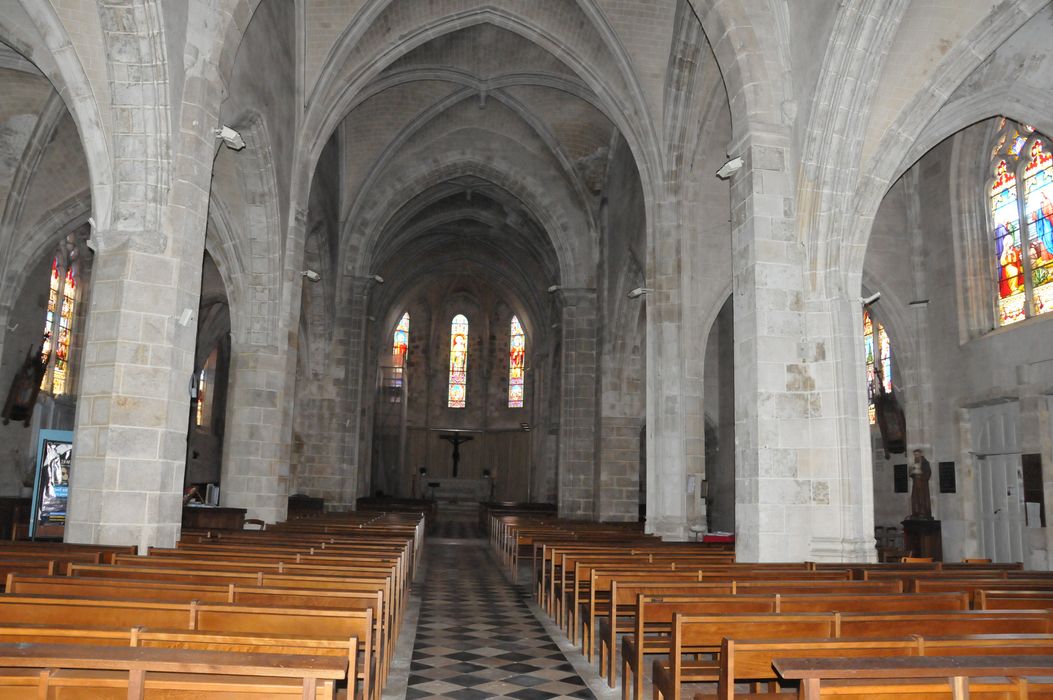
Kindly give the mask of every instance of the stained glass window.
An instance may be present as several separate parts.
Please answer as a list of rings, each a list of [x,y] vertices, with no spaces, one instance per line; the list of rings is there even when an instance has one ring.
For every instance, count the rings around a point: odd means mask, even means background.
[[[1016,177],[1009,168],[1006,160],[1002,158],[996,166],[995,178],[991,186],[990,203],[997,264],[998,300],[999,325],[1005,325],[1024,319],[1025,288],[1021,259],[1017,197]]]
[[[868,416],[870,424],[876,424],[876,413],[874,396],[880,393],[879,386],[883,386],[886,392],[892,392],[892,357],[889,339],[882,324],[874,321],[868,311],[864,310],[863,322],[864,326],[864,342],[866,361],[866,371],[868,395]]]
[[[401,386],[402,382],[402,375],[405,359],[408,349],[408,344],[410,317],[407,311],[402,317],[396,327],[393,338],[392,355],[392,363],[395,386]]]
[[[1032,142],[1029,159],[1024,170],[1024,192],[1028,230],[1028,263],[1031,274],[1032,298],[1032,313],[1037,315],[1053,310],[1053,156],[1040,138]]]
[[[513,316],[511,320],[510,335],[508,404],[509,408],[520,408],[524,406],[525,336],[522,327],[517,317]]]
[[[218,348],[214,348],[207,358],[198,374],[195,413],[195,424],[203,432],[211,432],[216,367],[218,359]]]
[[[448,391],[448,407],[453,408],[464,408],[466,403],[466,376],[468,345],[468,335],[469,327],[467,318],[463,314],[458,314],[452,319],[451,328],[451,343]]]
[[[63,273],[58,256],[53,259],[49,283],[49,294],[42,345],[41,361],[49,365],[42,380],[41,390],[49,390],[54,395],[67,394],[69,377],[69,357],[77,284],[72,266],[66,266]]]
[[[1002,118],[992,153],[992,178],[988,193],[995,261],[998,326],[1005,326],[1053,310],[1053,159],[1046,140],[1029,125],[1017,124]],[[1018,182],[1023,182],[1023,198],[1019,197]]]
[[[43,364],[49,363],[52,350],[56,314],[58,309],[59,289],[58,257],[53,259],[49,285],[49,298],[47,307],[41,354],[41,360]],[[45,374],[41,388],[45,389],[44,384],[49,380]]]

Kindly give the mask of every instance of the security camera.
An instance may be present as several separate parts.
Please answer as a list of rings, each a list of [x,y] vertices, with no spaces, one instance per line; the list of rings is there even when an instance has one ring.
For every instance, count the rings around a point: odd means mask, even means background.
[[[555,292],[560,290],[562,286],[554,284],[550,286],[545,290],[549,293],[555,293]]]
[[[245,143],[239,132],[228,126],[225,125],[215,130],[216,137],[222,140],[226,146],[232,150],[238,151],[245,148]]]
[[[628,298],[633,299],[639,298],[651,290],[647,288],[643,287],[639,287],[632,290],[627,294]]]
[[[865,297],[861,297],[860,300],[863,306],[868,306],[878,301],[881,297],[881,292],[876,292],[869,296]]]
[[[320,280],[320,274],[314,270],[308,269],[301,272],[302,276],[313,282],[316,282]]]
[[[717,177],[725,180],[742,168],[744,161],[742,157],[736,157],[727,161],[716,173]]]
[[[384,284],[385,281],[383,277],[378,274],[372,274],[371,278],[376,284],[380,285]]]

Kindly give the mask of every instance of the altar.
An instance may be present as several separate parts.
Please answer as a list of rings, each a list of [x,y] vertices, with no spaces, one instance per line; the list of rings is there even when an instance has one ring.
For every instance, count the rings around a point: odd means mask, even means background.
[[[425,498],[432,499],[440,503],[476,503],[488,500],[490,495],[491,485],[490,479],[486,478],[477,479],[465,478],[435,478],[424,476],[421,480],[420,489]]]

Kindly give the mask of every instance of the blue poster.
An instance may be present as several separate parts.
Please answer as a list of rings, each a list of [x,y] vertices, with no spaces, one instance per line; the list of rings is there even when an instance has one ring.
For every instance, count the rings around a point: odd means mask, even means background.
[[[72,457],[73,435],[72,431],[50,430],[41,430],[39,435],[37,457],[37,466],[34,487],[29,534],[31,538],[38,536],[47,537],[61,537],[64,529],[68,499],[69,475]]]

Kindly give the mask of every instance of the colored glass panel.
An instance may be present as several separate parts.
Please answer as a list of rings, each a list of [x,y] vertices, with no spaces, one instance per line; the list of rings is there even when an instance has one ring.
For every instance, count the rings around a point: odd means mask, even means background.
[[[1019,134],[1019,132],[1014,132],[1013,142],[1009,150],[1010,156],[1018,157],[1022,150],[1028,138]]]
[[[469,327],[467,318],[461,314],[457,314],[453,319],[451,323],[450,357],[448,391],[448,408],[464,408],[466,404],[466,390],[468,342],[468,333]]]
[[[393,338],[392,355],[392,383],[394,387],[402,387],[402,377],[405,358],[408,351],[408,342],[410,318],[409,313],[405,312],[396,327]]]
[[[1014,173],[1009,169],[1006,161],[1002,160],[995,167],[995,177],[989,193],[997,269],[996,278],[998,289],[998,321],[1001,326],[1025,319],[1025,286],[1022,256],[1016,180]]]
[[[1028,225],[1028,261],[1030,269],[1032,289],[1032,314],[1037,315],[1053,310],[1053,156],[1044,146],[1042,140],[1036,138],[1030,150],[1030,156],[1024,171],[1024,183],[1025,213]]]
[[[55,362],[52,379],[52,393],[58,395],[66,393],[69,374],[69,356],[73,316],[76,294],[76,284],[71,266],[67,268],[64,284],[62,288],[62,303],[58,321],[58,337],[55,347]]]
[[[392,363],[394,367],[402,369],[408,348],[408,341],[410,317],[407,311],[402,317],[398,324],[394,333],[392,356]]]
[[[871,424],[876,424],[876,410],[874,400],[874,396],[879,393],[878,374],[880,369],[881,382],[886,392],[892,392],[892,356],[889,338],[882,324],[873,321],[868,311],[864,310],[863,324],[864,328],[864,341],[866,373],[868,396],[868,419]]]
[[[522,327],[517,317],[513,316],[511,320],[510,333],[508,407],[513,408],[520,408],[524,406],[525,336]]]
[[[49,297],[47,306],[45,324],[42,342],[41,363],[48,363],[52,351],[55,326],[55,319],[58,307],[59,289],[58,257],[53,259],[49,285]],[[45,374],[40,389],[44,389],[49,377]]]

